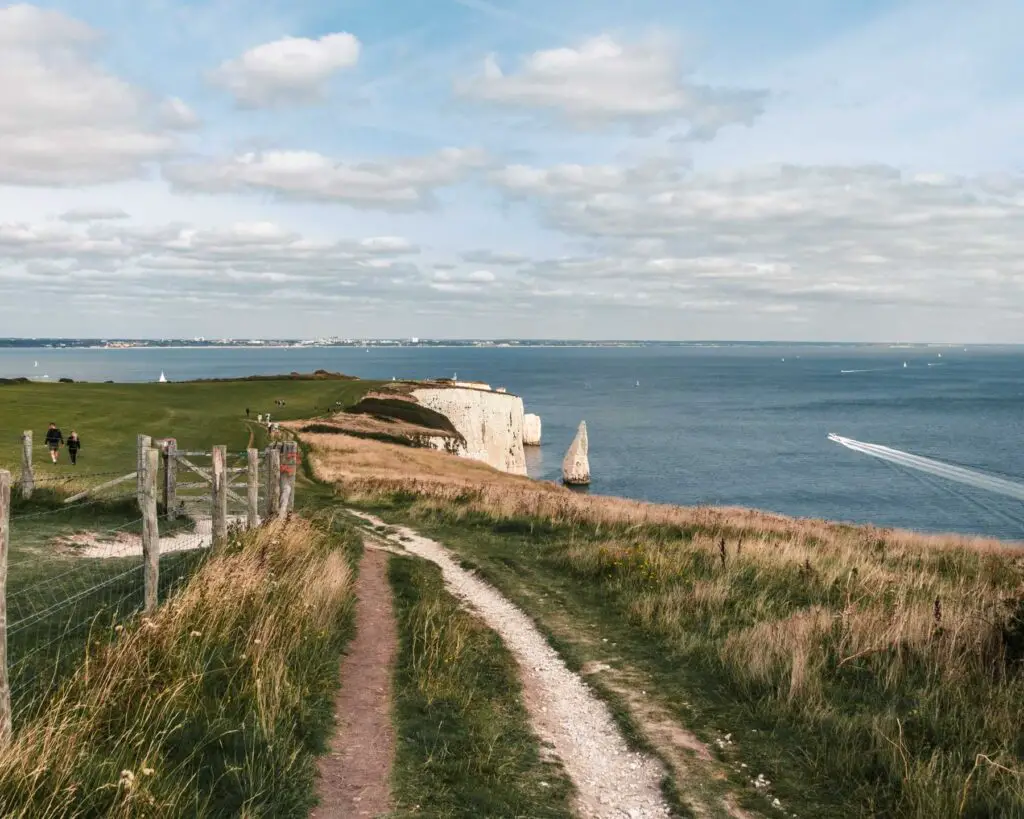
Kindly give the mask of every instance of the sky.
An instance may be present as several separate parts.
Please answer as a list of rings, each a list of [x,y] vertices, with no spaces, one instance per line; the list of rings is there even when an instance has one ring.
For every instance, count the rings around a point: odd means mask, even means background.
[[[769,0],[661,1],[545,0],[67,0],[46,5],[0,5],[0,336],[473,338],[702,339],[1024,343],[1024,61],[1018,57],[1024,10],[1021,0]]]

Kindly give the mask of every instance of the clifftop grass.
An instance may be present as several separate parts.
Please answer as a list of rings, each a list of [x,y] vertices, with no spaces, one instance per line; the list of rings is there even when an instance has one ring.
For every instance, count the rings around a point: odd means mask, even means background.
[[[543,622],[554,611],[540,601],[545,595],[565,601],[556,618],[572,640],[573,622],[593,624],[619,647],[588,647],[592,658],[630,663],[651,679],[656,694],[684,725],[698,728],[709,745],[733,731],[719,753],[729,761],[758,767],[784,805],[802,816],[1024,816],[1024,730],[1018,714],[1024,699],[1024,550],[992,541],[853,527],[732,509],[684,509],[581,495],[503,475],[435,453],[414,452],[397,468],[386,468],[400,455],[384,444],[314,439],[313,463],[323,477],[337,479],[350,500],[391,507],[393,514],[428,527]],[[753,770],[736,776],[756,805]]]
[[[10,468],[16,478],[20,471],[22,430],[34,430],[36,474],[43,480],[73,475],[65,452],[57,468],[51,465],[42,442],[48,422],[55,421],[66,436],[75,428],[84,442],[76,472],[83,473],[134,471],[137,434],[142,433],[158,437],[176,437],[180,448],[208,451],[213,444],[225,444],[233,453],[245,450],[253,434],[256,446],[266,445],[265,431],[255,423],[257,414],[270,412],[275,421],[311,417],[337,411],[358,401],[377,382],[323,376],[283,377],[198,382],[109,384],[93,383],[53,384],[11,384],[0,387],[0,468]],[[245,408],[250,408],[252,424],[246,423]],[[283,408],[274,404],[277,399],[285,400]]]

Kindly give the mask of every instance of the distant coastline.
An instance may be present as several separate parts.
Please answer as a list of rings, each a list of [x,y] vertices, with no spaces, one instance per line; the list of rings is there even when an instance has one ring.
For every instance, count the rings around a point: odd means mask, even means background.
[[[0,338],[0,349],[138,350],[165,349],[294,349],[301,350],[339,348],[407,349],[411,348],[462,349],[473,348],[492,349],[595,348],[601,349],[666,347],[671,348],[851,348],[900,349],[959,348],[1009,348],[1019,346],[1011,344],[969,344],[961,342],[835,342],[813,341],[717,341],[601,340],[505,339],[490,340],[426,339],[391,340],[387,339],[276,339],[271,340],[207,339],[112,339],[74,338]]]

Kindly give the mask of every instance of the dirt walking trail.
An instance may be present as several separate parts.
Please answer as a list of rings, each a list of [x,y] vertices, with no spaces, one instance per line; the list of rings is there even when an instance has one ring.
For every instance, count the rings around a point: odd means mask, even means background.
[[[399,533],[397,537],[382,536],[391,544],[439,565],[448,589],[495,631],[519,663],[524,690],[524,700],[537,735],[552,746],[577,790],[576,810],[581,819],[663,819],[673,815],[659,790],[664,768],[655,758],[630,750],[606,706],[577,674],[571,672],[530,619],[498,591],[458,565],[443,546],[406,528],[394,527]],[[374,526],[384,526],[384,522],[368,514],[352,513]]]
[[[392,607],[392,595],[387,576],[387,554],[367,548],[362,559],[356,587],[356,633],[341,667],[341,688],[334,703],[338,725],[327,754],[320,759],[318,794],[320,803],[310,816],[314,819],[353,819],[357,817],[383,817],[390,809],[389,780],[394,753],[395,739],[391,716],[391,673],[397,649],[396,622]]]

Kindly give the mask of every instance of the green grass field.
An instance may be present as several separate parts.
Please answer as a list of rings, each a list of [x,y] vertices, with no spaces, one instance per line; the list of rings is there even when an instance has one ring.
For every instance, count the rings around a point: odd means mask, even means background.
[[[214,382],[111,384],[85,383],[63,384],[0,384],[0,468],[8,468],[16,478],[20,472],[22,431],[32,429],[34,434],[36,473],[41,484],[62,480],[76,474],[129,472],[135,469],[137,434],[176,438],[180,449],[206,450],[221,443],[232,453],[246,450],[252,433],[257,448],[266,445],[265,431],[255,423],[257,414],[270,412],[275,421],[314,417],[357,402],[375,382],[338,380],[283,380],[245,380]],[[83,443],[77,467],[71,467],[65,450],[54,467],[43,444],[46,428],[53,420],[67,437],[75,429]],[[245,409],[250,408],[252,423],[246,423]],[[277,399],[285,401],[284,408],[274,405]]]

